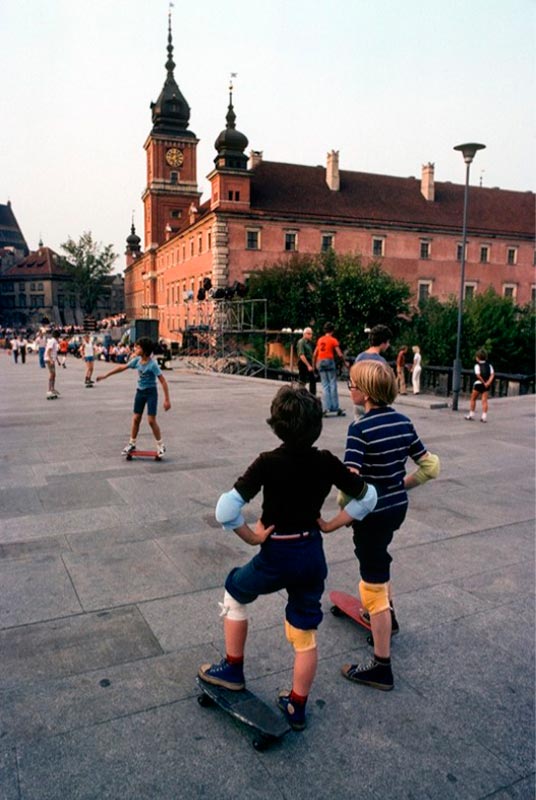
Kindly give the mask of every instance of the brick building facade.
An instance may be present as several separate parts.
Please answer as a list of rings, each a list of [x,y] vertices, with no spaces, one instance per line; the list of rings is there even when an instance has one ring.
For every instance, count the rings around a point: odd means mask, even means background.
[[[434,164],[424,164],[420,178],[404,178],[341,170],[338,151],[328,152],[325,168],[265,161],[261,152],[245,153],[249,140],[237,130],[231,87],[225,128],[216,139],[214,167],[208,176],[211,186],[210,197],[201,204],[196,175],[196,136],[189,129],[190,110],[175,81],[171,27],[168,36],[167,78],[158,100],[152,106],[153,127],[145,144],[147,155],[147,186],[144,192],[144,252],[133,227],[127,240],[125,280],[125,302],[127,317],[159,319],[160,335],[171,340],[180,340],[197,293],[209,278],[214,290],[246,281],[248,274],[294,253],[315,254],[331,248],[337,253],[359,253],[365,263],[377,260],[388,273],[409,283],[416,301],[432,295],[443,301],[459,292],[464,185],[434,181]],[[470,187],[465,286],[466,296],[491,287],[522,305],[535,299],[534,263],[535,193]]]

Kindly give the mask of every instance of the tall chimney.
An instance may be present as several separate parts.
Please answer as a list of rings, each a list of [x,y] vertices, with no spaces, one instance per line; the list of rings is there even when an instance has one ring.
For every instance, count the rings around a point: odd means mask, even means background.
[[[262,162],[263,158],[263,151],[250,150],[248,167],[250,170],[255,168]]]
[[[422,165],[421,192],[424,198],[428,201],[433,202],[435,198],[434,177],[434,163],[429,162],[426,164]]]
[[[339,191],[340,187],[339,168],[339,151],[333,150],[327,153],[326,181],[330,190],[335,191]]]

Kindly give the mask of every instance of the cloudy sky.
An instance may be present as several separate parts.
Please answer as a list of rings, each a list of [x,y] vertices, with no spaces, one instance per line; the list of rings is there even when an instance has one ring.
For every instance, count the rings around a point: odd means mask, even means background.
[[[419,176],[423,162],[436,162],[436,180],[464,183],[464,164],[452,146],[471,140],[488,146],[474,159],[471,182],[523,191],[536,189],[534,93],[535,89],[536,0],[322,0],[205,0],[193,3],[175,0],[172,15],[177,82],[191,107],[190,129],[198,136],[198,181],[206,200],[206,177],[213,164],[215,139],[225,124],[229,75],[234,71],[236,125],[267,160],[313,165],[324,164],[327,150],[340,150],[340,168],[401,176]],[[143,144],[151,128],[150,102],[156,100],[165,78],[168,2],[164,0],[0,0],[1,53],[0,204],[9,200],[30,248],[36,248],[39,238],[59,252],[61,243],[89,229],[97,241],[114,246],[119,272],[133,212],[139,234],[143,227],[141,194],[146,180]]]

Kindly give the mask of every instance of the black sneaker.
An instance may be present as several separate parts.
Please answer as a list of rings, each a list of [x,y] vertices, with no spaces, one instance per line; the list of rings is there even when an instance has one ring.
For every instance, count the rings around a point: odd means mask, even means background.
[[[304,730],[306,726],[305,715],[305,706],[301,705],[293,704],[290,699],[290,690],[282,690],[279,694],[277,700],[277,705],[284,715],[293,730],[298,731]]]
[[[337,416],[341,417],[346,416],[346,412],[342,409],[339,408],[336,413],[337,415]]]
[[[394,687],[394,681],[391,666],[390,664],[381,664],[373,657],[369,661],[359,664],[344,664],[341,669],[342,675],[349,680],[358,683],[366,685],[385,691],[391,691]]]
[[[198,673],[199,678],[204,681],[211,684],[221,686],[230,690],[239,691],[245,688],[245,680],[243,670],[243,665],[229,664],[225,657],[219,664],[204,664],[200,666]]]

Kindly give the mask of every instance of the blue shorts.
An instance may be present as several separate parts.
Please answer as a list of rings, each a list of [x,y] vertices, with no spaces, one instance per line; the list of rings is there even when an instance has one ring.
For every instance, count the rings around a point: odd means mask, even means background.
[[[316,629],[322,620],[321,599],[327,574],[327,567],[323,549],[322,536],[318,530],[314,530],[306,537],[296,540],[278,542],[269,538],[262,546],[260,552],[243,567],[233,569],[226,579],[225,588],[239,603],[248,604],[252,602],[260,595],[273,593],[285,589],[288,595],[288,600],[285,612],[286,619],[293,627],[303,630]]]
[[[156,416],[157,412],[158,393],[156,387],[152,387],[147,389],[137,389],[134,401],[134,406],[133,410],[135,414],[142,414],[147,404],[147,414],[150,416]]]
[[[85,359],[86,362],[93,362],[94,360],[94,356],[86,356]]]

